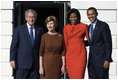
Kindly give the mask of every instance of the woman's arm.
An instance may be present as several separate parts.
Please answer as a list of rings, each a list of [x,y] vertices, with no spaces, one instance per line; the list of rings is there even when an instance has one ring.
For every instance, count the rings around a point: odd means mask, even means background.
[[[40,66],[39,73],[42,75],[44,75],[43,63],[43,58],[44,57],[40,56]]]
[[[65,56],[62,56],[62,66],[61,71],[63,75],[65,71]]]
[[[39,71],[40,75],[44,75],[43,60],[43,58],[45,46],[45,41],[44,36],[42,36],[41,41],[39,53]]]
[[[90,41],[89,36],[88,32],[89,34],[87,24],[85,28],[85,33],[87,40],[84,41],[85,45],[88,46],[90,45]]]
[[[68,43],[68,38],[65,26],[64,27],[64,31],[63,29],[64,37],[65,46],[67,49]]]

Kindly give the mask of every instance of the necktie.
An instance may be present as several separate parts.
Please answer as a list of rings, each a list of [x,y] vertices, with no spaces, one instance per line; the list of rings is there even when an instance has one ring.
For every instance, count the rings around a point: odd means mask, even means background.
[[[93,30],[93,25],[91,24],[90,30],[91,28],[90,35],[90,39],[92,43]]]
[[[34,42],[33,31],[33,27],[30,27],[30,36],[32,44],[32,46],[34,46]]]

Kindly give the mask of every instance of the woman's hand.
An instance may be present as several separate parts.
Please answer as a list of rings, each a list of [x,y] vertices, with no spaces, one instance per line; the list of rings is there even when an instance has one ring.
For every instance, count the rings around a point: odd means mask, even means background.
[[[40,75],[44,75],[44,71],[43,67],[40,67],[39,71]]]
[[[65,65],[62,65],[61,71],[62,73],[61,74],[63,75],[65,71]]]

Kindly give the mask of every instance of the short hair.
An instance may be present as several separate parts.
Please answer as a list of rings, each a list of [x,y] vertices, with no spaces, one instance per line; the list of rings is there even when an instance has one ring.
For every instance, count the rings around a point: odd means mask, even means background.
[[[94,10],[96,14],[98,14],[97,9],[94,7],[89,7],[87,10],[87,14],[89,10]]]
[[[25,11],[25,18],[29,12],[34,13],[35,17],[37,17],[37,15],[36,11],[32,9],[29,9]]]
[[[55,29],[58,25],[58,21],[56,17],[54,16],[48,16],[45,20],[45,24],[46,26],[48,22],[53,21],[55,26]]]
[[[69,19],[71,14],[74,13],[76,14],[78,21],[77,19],[77,23],[80,23],[81,19],[81,17],[80,13],[78,9],[73,8],[70,10],[69,11],[67,15],[67,19],[70,24],[70,20]]]

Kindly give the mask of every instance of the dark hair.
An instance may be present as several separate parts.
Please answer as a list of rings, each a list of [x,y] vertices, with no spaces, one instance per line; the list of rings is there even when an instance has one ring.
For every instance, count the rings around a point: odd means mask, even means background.
[[[70,24],[70,20],[69,19],[71,14],[74,13],[76,14],[78,21],[77,19],[77,24],[80,23],[81,17],[79,10],[78,10],[74,8],[70,10],[69,11],[67,15],[67,20]]]
[[[94,10],[96,14],[98,14],[97,9],[93,7],[91,7],[87,9],[87,14],[89,10]]]

